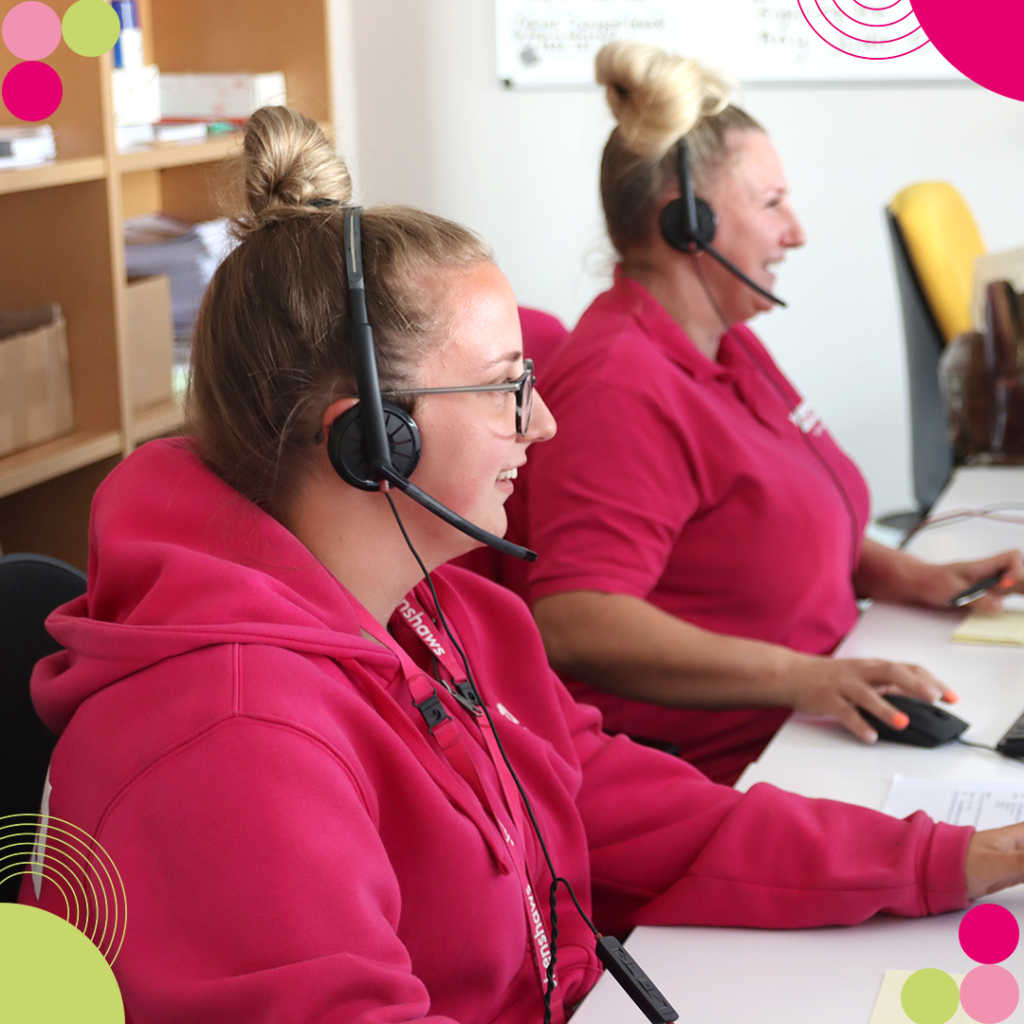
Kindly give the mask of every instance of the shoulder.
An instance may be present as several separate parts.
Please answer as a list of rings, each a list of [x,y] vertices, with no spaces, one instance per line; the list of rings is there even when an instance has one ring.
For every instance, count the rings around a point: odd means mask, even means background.
[[[582,405],[593,408],[595,390],[615,401],[615,395],[632,396],[646,406],[652,389],[678,382],[686,376],[675,371],[662,340],[656,337],[640,314],[642,310],[633,310],[614,289],[598,297],[555,352],[542,379],[538,377],[538,389],[557,417],[565,413],[569,405]]]
[[[540,635],[528,606],[521,597],[509,589],[477,574],[449,563],[440,567],[432,575],[443,610],[462,639],[485,656],[498,662],[516,662],[522,665],[535,662],[538,668],[547,669],[547,661]]]
[[[499,616],[508,616],[513,623],[527,623],[532,627],[533,619],[524,601],[511,590],[477,573],[447,562],[430,574],[436,585],[440,584],[439,595],[443,606],[446,598],[459,606],[460,615],[467,618],[487,622],[494,620]]]

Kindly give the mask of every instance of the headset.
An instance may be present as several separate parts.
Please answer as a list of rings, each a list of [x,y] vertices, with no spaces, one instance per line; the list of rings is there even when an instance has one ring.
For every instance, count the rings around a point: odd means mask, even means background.
[[[676,1011],[614,936],[602,936],[584,911],[568,881],[557,874],[526,791],[513,768],[486,703],[479,698],[468,659],[448,625],[429,572],[412,543],[387,487],[391,484],[456,529],[504,553],[530,561],[536,560],[537,554],[479,528],[417,488],[407,479],[418,463],[422,447],[419,429],[408,411],[382,400],[372,330],[368,318],[361,254],[361,207],[345,208],[344,243],[350,304],[351,338],[359,402],[332,423],[327,440],[330,460],[337,473],[349,484],[363,490],[384,492],[404,539],[425,576],[440,622],[464,665],[469,688],[462,698],[484,715],[494,735],[501,757],[514,780],[552,877],[549,896],[551,911],[551,952],[544,995],[544,1024],[550,1024],[558,936],[557,887],[564,884],[583,920],[596,937],[596,955],[652,1024],[671,1024],[679,1018]]]
[[[329,458],[336,472],[350,485],[366,491],[382,491],[392,484],[430,512],[463,533],[505,554],[531,562],[537,559],[536,553],[486,531],[465,519],[414,485],[409,479],[418,464],[422,449],[421,433],[411,414],[401,407],[382,400],[373,335],[368,318],[361,248],[361,207],[345,208],[344,244],[350,307],[350,333],[359,402],[332,423],[327,440]]]
[[[680,197],[671,201],[663,210],[660,217],[661,232],[666,242],[676,250],[696,255],[698,251],[705,252],[736,277],[759,294],[779,306],[786,307],[787,303],[757,284],[712,246],[717,224],[717,218],[710,205],[705,200],[695,197],[686,139],[684,135],[677,141],[677,154]]]

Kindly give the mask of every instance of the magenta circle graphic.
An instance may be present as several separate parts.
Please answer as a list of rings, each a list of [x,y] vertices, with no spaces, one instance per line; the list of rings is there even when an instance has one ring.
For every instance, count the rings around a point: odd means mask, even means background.
[[[10,9],[3,21],[0,33],[8,50],[21,60],[39,60],[50,55],[60,42],[62,33],[60,18],[52,8],[36,0],[27,0]]]
[[[1024,76],[1022,72],[1021,39],[1024,28],[1024,5],[1017,0],[973,0],[968,5],[959,0],[912,0],[913,9],[923,29],[938,51],[963,74],[986,89],[1017,100],[1024,100]]]
[[[47,64],[35,61],[25,61],[12,67],[4,78],[1,91],[3,102],[12,115],[22,121],[41,121],[52,115],[60,105],[63,92],[63,84],[57,72]]]
[[[960,1002],[965,1013],[980,1024],[999,1024],[1010,1016],[1016,1008],[1019,1000],[1019,990],[1015,979],[1009,971],[999,965],[983,965],[975,968],[964,977],[960,987]]]
[[[989,903],[975,905],[964,915],[959,927],[959,939],[962,950],[973,960],[983,964],[995,964],[1008,958],[1016,949],[1019,939],[1019,927],[1013,914],[1000,904]]]
[[[798,0],[798,5],[808,25],[818,38],[834,49],[846,55],[867,60],[890,60],[913,53],[927,44],[929,40],[919,24],[910,0],[895,0],[887,4],[871,5],[855,0]]]

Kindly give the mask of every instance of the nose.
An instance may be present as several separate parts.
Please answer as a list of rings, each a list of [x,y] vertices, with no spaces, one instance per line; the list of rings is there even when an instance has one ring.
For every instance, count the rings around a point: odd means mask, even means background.
[[[803,246],[807,240],[802,226],[794,211],[787,205],[788,218],[783,243],[786,248],[794,248]]]
[[[555,418],[537,390],[535,389],[533,395],[530,423],[525,436],[519,439],[525,446],[535,442],[549,440],[555,435],[557,428]]]

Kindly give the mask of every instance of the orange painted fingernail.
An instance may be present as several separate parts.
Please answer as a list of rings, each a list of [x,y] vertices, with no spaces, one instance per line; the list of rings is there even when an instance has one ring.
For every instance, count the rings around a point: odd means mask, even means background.
[[[953,690],[947,690],[942,696],[943,701],[952,704],[959,702],[959,697]]]
[[[910,720],[908,714],[901,712],[897,712],[892,719],[892,726],[897,729],[905,729],[909,724]]]
[[[999,586],[1003,588],[1009,588],[1013,586],[1015,581],[1013,575],[1008,573],[1000,580]]]

